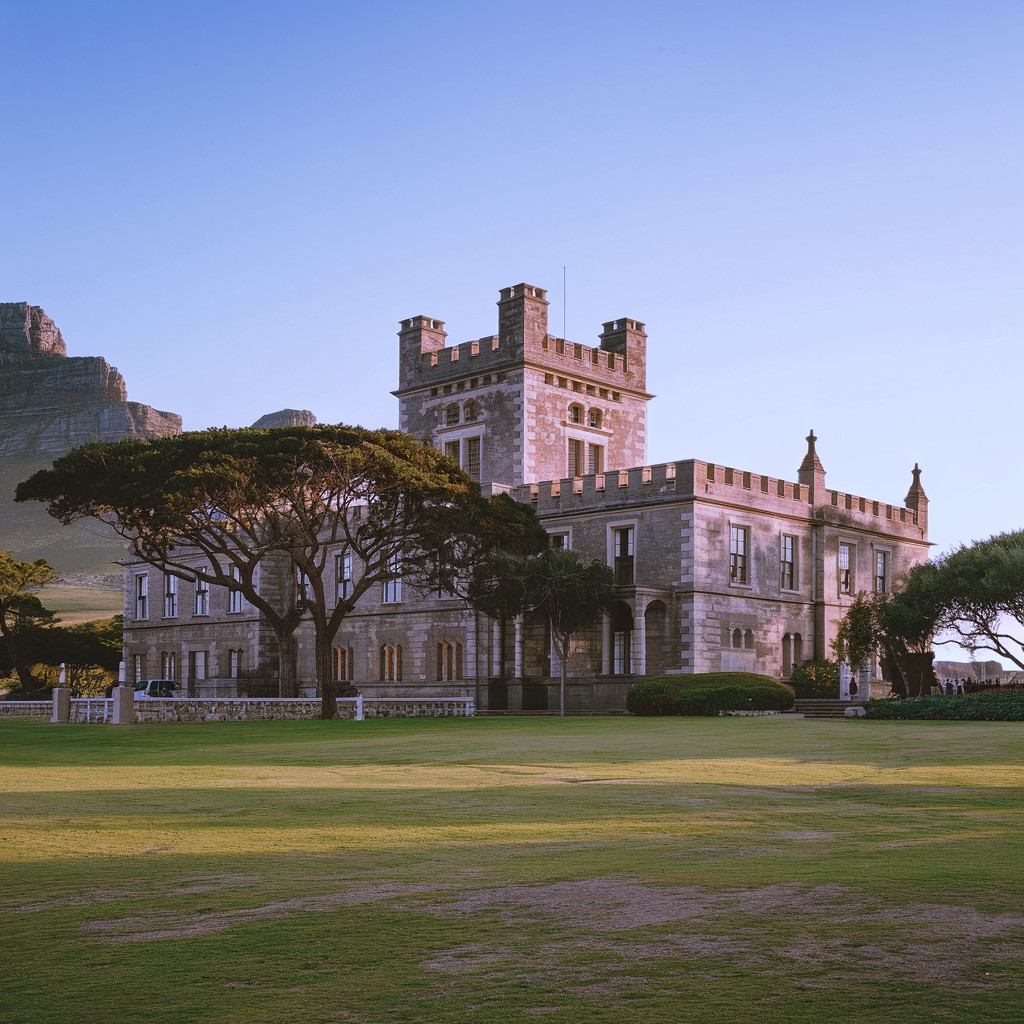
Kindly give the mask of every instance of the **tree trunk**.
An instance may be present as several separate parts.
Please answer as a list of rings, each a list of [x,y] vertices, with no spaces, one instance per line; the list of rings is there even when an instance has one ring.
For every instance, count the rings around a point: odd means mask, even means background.
[[[22,691],[31,692],[37,688],[36,681],[31,674],[19,656],[14,636],[7,626],[4,616],[0,613],[0,632],[10,660],[18,676]]]
[[[566,668],[565,659],[563,656],[560,660],[560,716],[565,716],[565,700],[566,674]]]
[[[330,720],[338,717],[336,694],[336,689],[333,677],[333,654],[331,641],[321,634],[318,628],[315,645],[316,663],[316,674],[321,693],[321,719]]]

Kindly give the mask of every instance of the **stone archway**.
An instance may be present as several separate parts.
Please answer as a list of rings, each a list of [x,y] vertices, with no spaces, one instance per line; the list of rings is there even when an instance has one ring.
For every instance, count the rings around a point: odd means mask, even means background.
[[[661,675],[666,668],[667,612],[666,605],[660,599],[649,603],[644,611],[645,629],[645,662],[644,671],[647,676]]]

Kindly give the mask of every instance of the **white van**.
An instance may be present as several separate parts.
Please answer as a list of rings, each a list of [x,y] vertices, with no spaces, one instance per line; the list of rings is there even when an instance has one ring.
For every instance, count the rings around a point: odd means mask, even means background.
[[[170,698],[175,696],[176,683],[172,680],[144,680],[135,683],[135,699]]]

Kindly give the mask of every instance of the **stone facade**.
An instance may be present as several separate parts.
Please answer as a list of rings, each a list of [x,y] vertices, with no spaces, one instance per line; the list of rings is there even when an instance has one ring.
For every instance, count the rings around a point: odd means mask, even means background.
[[[501,291],[497,335],[448,347],[442,321],[420,315],[401,322],[399,338],[400,427],[456,457],[489,493],[503,491],[532,506],[555,543],[615,567],[619,594],[618,606],[596,628],[576,638],[569,659],[567,709],[577,713],[622,710],[628,685],[639,676],[716,671],[754,671],[785,680],[804,658],[827,656],[839,622],[859,591],[889,588],[901,572],[928,558],[927,503],[917,466],[904,504],[872,500],[829,488],[813,434],[793,480],[692,459],[650,466],[646,463],[646,335],[643,323],[629,319],[608,321],[594,347],[571,343],[547,334],[547,303],[543,289],[523,284]],[[544,623],[531,618],[498,624],[456,600],[405,590],[397,597],[373,590],[344,622],[336,642],[338,672],[367,696],[473,697],[481,710],[540,710],[557,705],[557,666]],[[152,569],[134,565],[127,570],[125,652],[132,670],[146,678],[173,650],[179,679],[201,650],[209,677],[226,678],[232,650],[239,652],[233,671],[271,677],[276,661],[273,637],[255,614],[226,612],[227,594],[211,594],[207,613],[195,616],[191,584],[180,583],[178,620],[135,617],[136,574],[150,575],[157,595],[164,579]],[[298,635],[298,675],[308,690],[315,690],[311,630],[304,624]],[[262,585],[289,600],[290,569],[264,565]],[[877,666],[864,666],[862,680],[877,676]]]

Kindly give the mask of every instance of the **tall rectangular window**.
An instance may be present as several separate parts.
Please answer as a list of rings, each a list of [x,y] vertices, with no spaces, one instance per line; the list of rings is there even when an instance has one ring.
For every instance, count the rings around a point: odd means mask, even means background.
[[[589,457],[588,472],[593,475],[596,475],[604,472],[604,446],[590,443],[589,448]]]
[[[583,451],[584,453],[583,441],[578,439],[569,439],[568,445],[567,476],[574,477],[583,475]]]
[[[194,614],[198,616],[204,616],[209,614],[209,583],[205,580],[197,577],[195,582],[194,601]]]
[[[632,635],[631,631],[620,630],[613,632],[612,671],[616,675],[627,675],[632,673],[631,644]]]
[[[144,574],[137,574],[135,577],[135,618],[138,620],[144,620],[148,618],[148,575]]]
[[[466,457],[464,469],[467,474],[474,481],[479,482],[481,473],[481,440],[478,436],[466,439]]]
[[[399,554],[395,554],[388,562],[388,571],[393,576],[383,582],[383,603],[399,603],[402,599],[401,559]]]
[[[402,645],[388,645],[380,646],[380,681],[402,681]]]
[[[189,675],[191,680],[196,680],[201,681],[207,679],[207,672],[208,652],[204,651],[189,651]]]
[[[784,534],[781,539],[780,572],[780,588],[793,591],[795,582],[795,538]]]
[[[886,592],[888,588],[889,568],[889,553],[884,551],[876,551],[875,590],[878,594]]]
[[[457,440],[445,442],[445,455],[461,466],[461,442]]]
[[[305,607],[312,599],[312,592],[311,585],[306,574],[300,569],[296,569],[296,607]]]
[[[163,652],[161,655],[161,679],[173,681],[176,679],[176,656],[174,652]]]
[[[631,586],[634,582],[634,528],[630,526],[613,529],[613,550],[615,581],[618,586]]]
[[[748,527],[731,525],[730,530],[730,582],[748,583]]]
[[[239,675],[241,655],[241,651],[236,649],[229,650],[229,678],[237,679]]]
[[[839,590],[841,594],[852,594],[854,590],[851,545],[844,543],[839,543]]]
[[[169,618],[177,617],[178,613],[178,582],[177,577],[170,575],[166,575],[164,581],[164,617]]]
[[[347,600],[351,597],[353,584],[352,575],[352,551],[346,551],[335,556],[335,566],[336,600],[339,602]]]
[[[145,669],[144,655],[138,654],[133,655],[133,666],[134,682],[139,683],[143,681]]]
[[[232,566],[230,573],[232,580],[239,586],[233,586],[229,588],[228,603],[228,609],[229,613],[240,613],[243,609],[243,596],[240,588],[241,578],[241,574],[240,569],[236,566]]]

